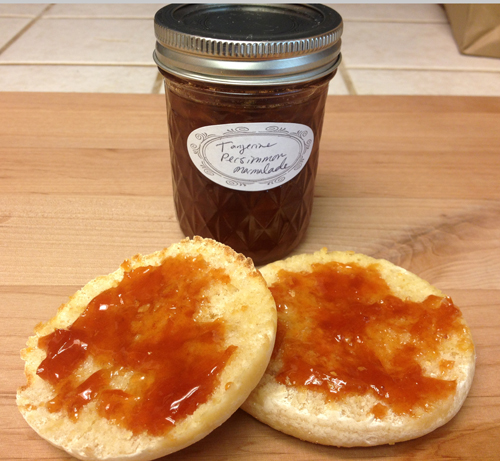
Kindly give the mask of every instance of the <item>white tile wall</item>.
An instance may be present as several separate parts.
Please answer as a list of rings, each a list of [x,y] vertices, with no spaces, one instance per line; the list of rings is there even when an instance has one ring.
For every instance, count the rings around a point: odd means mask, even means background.
[[[18,35],[22,33],[23,29],[30,23],[30,19],[25,17],[15,17],[11,18],[7,17],[0,17],[0,49],[7,47],[9,42],[15,39]]]
[[[45,64],[94,65],[140,65],[144,66],[153,65],[152,54],[154,43],[154,38],[151,19],[77,18],[64,18],[42,17],[37,21],[0,55],[0,63]]]
[[[0,4],[0,91],[45,91],[154,93],[162,91],[152,54],[154,46],[153,16],[162,4],[119,3],[113,4],[12,4]],[[351,4],[331,4],[344,18],[344,31],[342,47],[343,60],[340,70],[330,85],[330,94],[482,95],[500,96],[500,59],[466,56],[459,53],[444,10],[436,4]]]
[[[132,3],[110,4],[87,3],[83,4],[56,4],[52,6],[50,10],[46,13],[45,17],[62,18],[122,18],[145,19],[152,20],[156,12],[162,5],[161,3],[151,4]]]
[[[5,17],[26,17],[31,18],[36,16],[40,14],[47,8],[47,4],[31,4],[9,3],[0,3],[0,16]]]

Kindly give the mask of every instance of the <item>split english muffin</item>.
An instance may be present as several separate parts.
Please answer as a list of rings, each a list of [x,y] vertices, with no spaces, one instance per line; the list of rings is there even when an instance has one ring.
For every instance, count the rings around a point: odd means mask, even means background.
[[[460,409],[471,386],[475,365],[475,352],[470,332],[458,308],[436,288],[415,275],[386,261],[350,252],[329,252],[324,249],[313,254],[295,256],[268,265],[260,269],[274,296],[278,312],[278,330],[273,356],[264,377],[241,408],[257,419],[282,432],[313,443],[345,447],[390,444],[416,438],[428,433],[449,421]]]
[[[147,256],[138,255],[124,262],[117,271],[89,282],[63,305],[52,320],[38,326],[22,352],[28,384],[18,389],[17,400],[18,408],[26,420],[40,436],[79,459],[106,460],[152,460],[181,449],[201,439],[229,418],[240,406],[260,380],[269,362],[276,333],[276,310],[273,298],[264,280],[251,261],[228,247],[211,240],[194,237]]]

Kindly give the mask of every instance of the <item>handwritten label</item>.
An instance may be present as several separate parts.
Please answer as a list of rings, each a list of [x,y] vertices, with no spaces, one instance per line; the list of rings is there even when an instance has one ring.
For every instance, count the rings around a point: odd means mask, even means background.
[[[202,127],[191,132],[187,141],[187,146],[190,157],[200,172],[215,183],[232,189],[246,191],[259,191],[274,188],[288,181],[297,175],[308,161],[314,140],[314,134],[308,126],[292,123],[260,123],[237,123]]]

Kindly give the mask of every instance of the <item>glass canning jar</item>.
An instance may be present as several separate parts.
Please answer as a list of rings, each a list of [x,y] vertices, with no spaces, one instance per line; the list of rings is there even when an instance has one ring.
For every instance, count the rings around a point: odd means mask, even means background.
[[[164,78],[166,99],[175,208],[181,229],[188,236],[198,235],[215,239],[250,257],[257,266],[283,257],[300,243],[308,226],[311,213],[325,103],[329,84],[340,62],[340,40],[343,20],[335,11],[322,5],[290,5],[194,4],[190,5],[170,5],[159,10],[155,17],[156,46],[154,58]]]

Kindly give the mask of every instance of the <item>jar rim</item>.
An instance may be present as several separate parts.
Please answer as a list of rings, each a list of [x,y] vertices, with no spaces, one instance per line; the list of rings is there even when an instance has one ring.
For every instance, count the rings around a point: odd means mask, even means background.
[[[303,82],[321,77],[334,71],[341,62],[340,48],[343,25],[341,16],[334,10],[324,5],[284,4],[172,4],[160,9],[155,16],[156,47],[152,56],[160,69],[181,77],[208,82],[231,84],[266,85]]]

